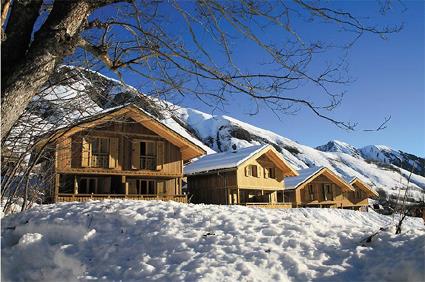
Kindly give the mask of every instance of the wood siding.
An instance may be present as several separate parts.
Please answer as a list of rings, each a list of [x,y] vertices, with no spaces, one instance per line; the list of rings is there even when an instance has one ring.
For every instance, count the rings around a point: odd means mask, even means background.
[[[151,176],[170,176],[181,177],[183,172],[182,167],[182,159],[180,149],[158,135],[139,124],[128,121],[123,123],[110,123],[98,128],[82,131],[60,141],[57,146],[58,155],[57,170],[60,173],[69,173],[82,174],[86,173],[95,174],[138,175]],[[157,165],[155,169],[151,170],[143,169],[135,169],[132,165],[132,156],[134,153],[134,140],[143,141],[143,140],[155,142],[158,152],[156,161]],[[88,160],[90,152],[86,141],[96,137],[109,138],[109,165],[107,168],[91,167]]]
[[[349,192],[343,192],[341,188],[330,180],[329,178],[323,175],[319,175],[314,180],[299,188],[293,190],[285,191],[285,200],[292,202],[293,207],[311,206],[324,207],[350,208],[360,206],[367,206],[368,203],[367,196],[364,192],[361,192],[362,197],[358,198],[356,193],[351,191]],[[326,188],[323,192],[325,185],[330,185],[332,193],[327,193]],[[310,189],[312,189],[312,198],[310,194]]]
[[[246,189],[253,188],[251,189],[274,190],[283,190],[283,172],[279,169],[264,155],[256,159],[253,158],[243,163],[237,170],[237,187],[241,189],[241,188]],[[250,165],[257,166],[257,177],[253,176],[248,176],[246,172],[246,167]],[[276,172],[276,178],[266,178],[264,169],[270,167],[274,168]]]
[[[186,196],[182,194],[181,179],[183,175],[183,164],[181,151],[178,147],[131,119],[126,118],[116,122],[109,122],[90,129],[79,131],[72,135],[59,139],[55,147],[55,196],[53,201],[84,201],[92,199],[162,199],[167,200],[172,199],[182,202],[186,202]],[[149,168],[141,169],[140,164],[141,159],[140,142],[153,144],[154,154],[147,156],[151,162]],[[150,191],[149,195],[136,188],[139,180],[154,182],[154,191]],[[91,181],[90,191],[79,186],[87,187],[87,181]],[[139,161],[139,167],[135,169],[134,160]],[[100,167],[93,167],[100,163]]]
[[[229,190],[237,188],[236,170],[231,171],[223,172],[212,174],[203,174],[192,176],[187,176],[188,190],[191,197],[192,197],[190,201],[193,203],[220,204],[228,204],[228,198]]]
[[[187,177],[188,183],[188,191],[191,198],[191,202],[195,203],[218,204],[246,204],[263,206],[266,204],[276,204],[278,201],[277,191],[283,191],[283,172],[270,160],[263,154],[260,156],[255,156],[245,162],[239,167],[232,170],[222,170],[215,173],[191,175]],[[257,172],[257,176],[251,176],[246,173],[247,166],[256,166]],[[270,176],[266,176],[265,169],[273,168],[275,175]]]

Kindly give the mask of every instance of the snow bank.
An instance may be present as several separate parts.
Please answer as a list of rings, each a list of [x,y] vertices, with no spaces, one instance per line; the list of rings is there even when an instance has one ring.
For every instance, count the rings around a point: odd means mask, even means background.
[[[372,281],[376,280],[413,281],[423,281],[425,273],[423,266],[424,256],[425,229],[421,220],[408,217],[401,235],[385,231],[376,236],[372,242],[364,246],[360,243],[361,239],[382,227],[392,223],[392,218],[376,214],[334,209],[305,209],[271,210],[231,206],[186,205],[172,202],[142,201],[107,201],[84,203],[65,203],[36,207],[24,213],[4,217],[2,224],[2,281],[62,281],[98,279],[108,280],[139,281],[157,280],[162,281],[312,281]]]

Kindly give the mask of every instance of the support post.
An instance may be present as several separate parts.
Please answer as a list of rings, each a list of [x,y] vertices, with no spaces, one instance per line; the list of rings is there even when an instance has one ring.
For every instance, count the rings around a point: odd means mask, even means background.
[[[74,176],[74,195],[78,194],[78,183],[77,176]]]
[[[58,201],[59,188],[60,182],[60,175],[57,173],[55,173],[55,177],[54,190],[54,198],[53,196],[54,203],[57,203]]]

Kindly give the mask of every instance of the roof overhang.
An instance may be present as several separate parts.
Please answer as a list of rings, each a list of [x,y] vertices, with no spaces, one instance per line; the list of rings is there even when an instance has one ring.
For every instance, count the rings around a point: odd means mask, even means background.
[[[356,176],[355,178],[351,180],[350,184],[355,188],[357,187],[366,193],[371,197],[379,197],[379,194],[374,190],[367,184],[358,178]]]
[[[36,150],[40,150],[46,145],[53,142],[59,142],[64,139],[81,131],[96,127],[107,122],[116,120],[119,117],[128,117],[141,124],[145,127],[154,132],[179,148],[181,152],[183,160],[187,160],[204,155],[206,151],[185,137],[170,128],[157,119],[136,106],[131,104],[91,117],[57,130],[40,139],[35,146]]]

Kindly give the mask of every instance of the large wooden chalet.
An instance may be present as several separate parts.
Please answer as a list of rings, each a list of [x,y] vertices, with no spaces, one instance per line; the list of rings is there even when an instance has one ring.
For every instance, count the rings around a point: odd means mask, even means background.
[[[52,182],[52,202],[69,201],[84,201],[92,199],[150,199],[173,200],[181,202],[187,202],[186,196],[182,194],[183,162],[202,155],[206,153],[201,147],[183,136],[137,106],[131,104],[121,107],[107,110],[80,122],[58,130],[42,139],[37,144],[38,151],[46,147],[48,152],[48,161],[44,164],[46,168],[51,168]]]
[[[188,193],[192,203],[221,204],[231,205],[235,204],[278,208],[283,207],[288,207],[288,205],[279,200],[278,194],[283,192],[283,181],[285,177],[298,175],[297,173],[270,144],[263,146],[259,145],[231,151],[213,154],[205,156],[193,162],[185,167],[185,174],[187,177]]]
[[[285,179],[285,188],[284,193],[285,201],[291,203],[293,207],[324,207],[343,208],[359,210],[367,209],[369,197],[376,197],[377,193],[368,185],[359,179],[354,177],[351,181],[346,181],[326,167],[313,167],[304,169],[298,171],[299,175],[294,177],[289,177]]]

